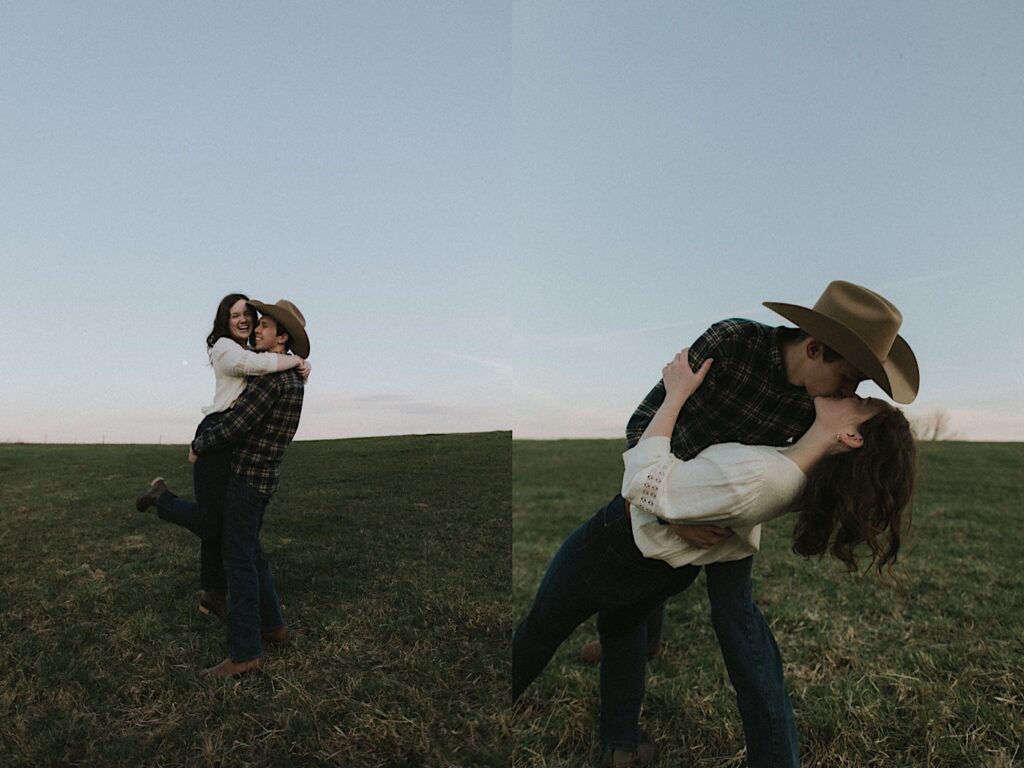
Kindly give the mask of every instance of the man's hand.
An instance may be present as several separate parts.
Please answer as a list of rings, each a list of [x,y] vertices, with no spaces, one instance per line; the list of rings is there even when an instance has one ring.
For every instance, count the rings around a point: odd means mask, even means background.
[[[724,528],[714,525],[685,525],[673,524],[669,526],[672,532],[691,545],[703,549],[708,549],[734,534],[731,528]]]
[[[197,462],[198,457],[190,446],[188,456],[188,462],[193,465]]]

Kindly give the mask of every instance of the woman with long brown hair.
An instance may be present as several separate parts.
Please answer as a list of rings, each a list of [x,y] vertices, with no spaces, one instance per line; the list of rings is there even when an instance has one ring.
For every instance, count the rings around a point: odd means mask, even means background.
[[[793,444],[782,448],[731,443],[710,446],[694,458],[683,462],[670,452],[671,429],[688,397],[699,387],[713,362],[709,359],[693,372],[685,349],[662,371],[667,395],[637,444],[624,454],[625,469],[621,494],[567,538],[549,565],[530,612],[517,629],[513,643],[513,699],[517,698],[544,668],[559,645],[582,622],[596,612],[601,635],[613,633],[619,646],[631,648],[626,667],[602,667],[602,700],[614,689],[617,701],[628,700],[622,709],[601,712],[603,765],[643,765],[649,759],[654,745],[641,736],[639,752],[621,748],[606,734],[637,731],[643,691],[647,617],[653,607],[690,586],[703,564],[747,558],[759,549],[760,523],[792,510],[797,514],[793,550],[806,556],[832,554],[850,568],[857,568],[856,548],[863,543],[870,551],[870,563],[881,573],[896,561],[916,473],[916,448],[906,419],[900,411],[880,400],[851,397],[816,397],[814,424]],[[693,546],[673,532],[673,525],[710,523],[730,528],[734,533],[708,549]]]

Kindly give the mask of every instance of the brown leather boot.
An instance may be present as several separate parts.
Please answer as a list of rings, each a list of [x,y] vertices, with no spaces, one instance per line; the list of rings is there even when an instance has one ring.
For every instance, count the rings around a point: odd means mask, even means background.
[[[264,629],[261,633],[263,641],[273,645],[281,645],[287,642],[289,638],[289,632],[287,626],[283,625],[275,629]]]
[[[580,654],[580,659],[583,663],[592,664],[596,664],[600,663],[602,656],[602,648],[599,640],[594,640],[585,644],[582,648]],[[662,649],[662,643],[660,640],[653,645],[649,647],[647,651],[647,655],[648,659],[653,659],[661,653]]]
[[[198,603],[199,601],[198,609],[201,614],[208,616],[212,615],[222,622],[227,623],[227,597],[226,592],[218,590],[204,590],[199,593]]]
[[[652,737],[642,730],[637,751],[631,751],[619,749],[609,749],[605,751],[599,768],[642,768],[651,764],[656,756],[656,747]]]
[[[261,656],[253,659],[239,662],[227,658],[217,665],[207,669],[202,670],[199,675],[204,677],[219,678],[227,678],[236,677],[253,672],[261,671],[263,664]]]
[[[165,482],[162,477],[157,477],[151,483],[150,487],[136,498],[136,509],[140,512],[144,512],[150,507],[156,504],[160,495],[168,490]]]
[[[601,661],[602,655],[602,648],[599,640],[593,640],[586,643],[582,648],[580,654],[580,659],[583,663],[590,664],[597,664]]]

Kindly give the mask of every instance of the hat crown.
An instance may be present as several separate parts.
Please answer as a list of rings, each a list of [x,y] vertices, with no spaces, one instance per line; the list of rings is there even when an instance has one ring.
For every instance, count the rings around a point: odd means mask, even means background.
[[[295,316],[295,317],[304,329],[305,325],[306,325],[304,317],[300,310],[290,301],[283,299],[275,302],[275,306],[280,308]]]
[[[308,336],[305,330],[305,318],[299,309],[289,300],[281,299],[273,304],[269,304],[255,300],[249,300],[249,305],[264,315],[270,315],[291,338],[291,349],[298,355],[302,357],[308,357],[310,349]]]
[[[866,288],[843,281],[833,281],[827,287],[814,307],[815,311],[846,327],[858,335],[881,362],[887,359],[902,323],[902,315],[893,304],[878,294]]]

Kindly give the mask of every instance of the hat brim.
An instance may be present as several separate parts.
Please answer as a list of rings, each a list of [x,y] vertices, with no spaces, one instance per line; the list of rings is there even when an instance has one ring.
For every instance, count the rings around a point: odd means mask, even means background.
[[[266,314],[273,318],[288,335],[291,343],[291,349],[294,354],[305,359],[309,356],[310,348],[309,338],[304,328],[294,316],[276,305],[251,300],[246,303],[262,314]]]
[[[873,381],[897,403],[909,404],[917,397],[919,383],[919,370],[915,355],[904,339],[897,334],[886,360],[879,360],[866,342],[855,332],[838,322],[812,309],[792,304],[772,302],[763,302],[764,306],[777,313],[842,356],[865,376]]]

